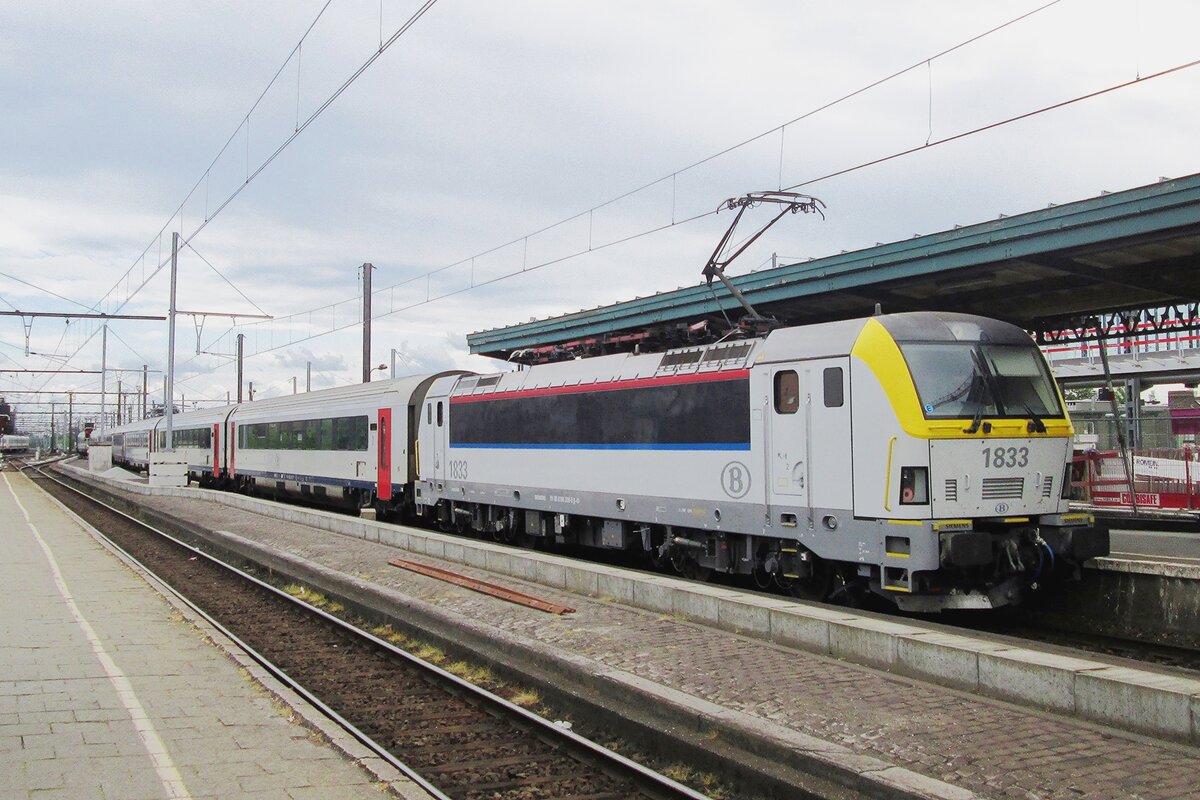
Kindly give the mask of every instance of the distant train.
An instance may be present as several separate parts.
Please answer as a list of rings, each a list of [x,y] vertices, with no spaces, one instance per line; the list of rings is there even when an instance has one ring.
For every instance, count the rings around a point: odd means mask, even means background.
[[[31,447],[29,436],[10,434],[0,435],[0,454],[14,454],[27,452]]]
[[[764,337],[646,354],[612,355],[490,375],[446,372],[308,393],[174,416],[174,449],[187,457],[190,473],[204,485],[374,508],[390,519],[431,521],[441,528],[527,544],[568,544],[645,553],[654,563],[696,578],[718,572],[749,575],[808,599],[849,598],[872,592],[915,612],[1014,605],[1043,583],[1076,576],[1084,559],[1109,553],[1108,531],[1068,506],[1072,426],[1043,357],[1026,332],[1006,323],[956,313],[906,313],[773,331]],[[164,420],[156,418],[110,430],[114,461],[143,469],[153,451],[164,447]]]

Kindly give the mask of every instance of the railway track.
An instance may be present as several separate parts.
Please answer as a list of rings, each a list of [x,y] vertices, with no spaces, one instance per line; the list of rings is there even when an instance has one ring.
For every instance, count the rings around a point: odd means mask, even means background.
[[[425,788],[433,797],[457,800],[535,800],[539,798],[603,800],[632,797],[701,799],[705,796],[455,676],[229,565],[154,529],[40,471],[30,470],[29,475],[44,489],[101,531],[113,544],[170,587],[188,604],[229,635],[257,660],[375,752]]]
[[[939,620],[950,626],[1032,642],[1037,642],[1179,670],[1189,673],[1200,673],[1200,650],[1128,638],[1101,635],[1044,624],[1024,614],[1004,613],[982,617],[971,613],[952,612]],[[590,551],[578,557],[642,572],[672,572],[668,569],[652,567],[640,559],[634,560],[618,554]],[[760,590],[748,580],[714,575],[712,580],[728,585],[738,591],[769,596],[789,596],[777,589]],[[870,611],[894,617],[905,617],[886,604],[867,598],[866,604],[858,610]],[[24,464],[20,460],[10,459],[9,463]],[[277,502],[294,504],[286,499]]]

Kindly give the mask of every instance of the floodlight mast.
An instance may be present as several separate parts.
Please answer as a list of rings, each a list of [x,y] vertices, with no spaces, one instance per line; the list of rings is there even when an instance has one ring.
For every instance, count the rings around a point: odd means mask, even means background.
[[[703,270],[708,284],[716,277],[747,312],[750,323],[757,327],[775,325],[775,320],[761,316],[724,273],[725,268],[738,257],[779,220],[789,213],[817,213],[824,219],[824,203],[817,198],[792,192],[774,191],[763,191],[727,199],[719,205],[717,211],[737,209],[737,213]],[[764,203],[774,203],[781,207],[779,212],[733,252],[726,256],[725,252],[745,211]]]

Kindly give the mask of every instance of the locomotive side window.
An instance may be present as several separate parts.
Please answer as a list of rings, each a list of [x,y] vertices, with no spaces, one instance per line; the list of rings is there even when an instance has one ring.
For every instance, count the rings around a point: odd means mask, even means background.
[[[450,445],[531,446],[634,449],[683,448],[719,446],[723,449],[749,449],[750,436],[749,379],[714,376],[707,380],[601,391],[571,391],[542,394],[524,393],[514,398],[495,397],[450,405],[448,409],[453,425],[449,425]]]
[[[824,405],[832,409],[844,406],[844,395],[843,372],[842,367],[830,367],[823,370]]]
[[[774,377],[774,403],[775,411],[780,414],[795,414],[799,407],[799,385],[798,374],[795,370],[778,371]]]
[[[444,420],[443,404],[440,400],[437,404],[437,423],[438,427],[442,427]]]
[[[427,424],[432,424],[433,419],[432,418],[432,404],[428,402],[426,407],[427,413]]]

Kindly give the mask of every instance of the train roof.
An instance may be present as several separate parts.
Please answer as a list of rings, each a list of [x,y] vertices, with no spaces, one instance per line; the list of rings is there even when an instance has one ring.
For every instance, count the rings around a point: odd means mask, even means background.
[[[288,395],[257,401],[175,414],[171,423],[174,430],[200,427],[223,422],[236,412],[241,416],[268,416],[275,418],[292,414],[302,415],[311,413],[314,407],[335,407],[368,402],[373,398],[383,398],[389,395],[398,395],[402,403],[409,403],[413,394],[424,383],[443,375],[468,374],[462,371],[452,370],[438,373],[407,376],[368,383],[324,389],[293,395]],[[132,422],[106,430],[104,435],[164,429],[165,417],[160,416]]]

